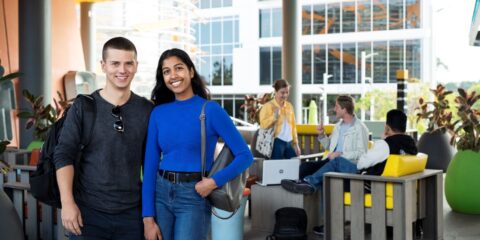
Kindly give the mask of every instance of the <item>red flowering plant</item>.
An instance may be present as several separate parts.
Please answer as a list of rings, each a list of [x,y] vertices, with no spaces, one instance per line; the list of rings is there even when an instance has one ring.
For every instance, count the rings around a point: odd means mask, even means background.
[[[453,132],[454,126],[456,124],[452,124],[452,112],[449,108],[449,102],[447,98],[448,95],[452,94],[452,91],[446,91],[444,85],[438,84],[436,88],[430,90],[433,94],[435,98],[435,101],[428,102],[421,98],[418,99],[419,106],[415,109],[419,111],[416,113],[418,123],[422,119],[428,120],[428,124],[427,131],[431,132],[438,131],[442,131],[444,134],[447,130],[449,132]]]
[[[458,90],[458,95],[455,99],[457,110],[457,114],[459,118],[453,125],[455,126],[451,140],[451,145],[456,145],[458,150],[471,150],[476,152],[480,152],[480,109],[476,109],[472,106],[480,99],[480,95],[473,91],[470,93],[466,92],[464,89],[460,88]]]
[[[246,112],[248,117],[248,121],[251,123],[259,123],[259,113],[263,105],[270,101],[273,97],[273,93],[266,93],[256,97],[252,95],[246,95],[245,98],[245,103],[240,106],[241,109],[246,109]]]

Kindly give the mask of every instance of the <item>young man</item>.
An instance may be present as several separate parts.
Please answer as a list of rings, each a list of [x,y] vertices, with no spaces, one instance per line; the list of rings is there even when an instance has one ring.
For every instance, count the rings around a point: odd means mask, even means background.
[[[376,141],[372,149],[371,149],[364,155],[360,158],[357,167],[360,173],[371,175],[381,175],[385,167],[386,161],[389,154],[401,154],[416,155],[418,152],[414,139],[408,135],[405,134],[407,121],[407,116],[401,110],[390,110],[387,114],[384,132],[382,138],[385,140]]]
[[[134,44],[126,38],[117,37],[109,40],[103,46],[101,66],[106,76],[106,85],[92,94],[96,107],[96,115],[93,132],[89,144],[82,150],[82,157],[79,161],[75,162],[80,149],[82,134],[82,109],[81,102],[75,101],[68,114],[55,151],[54,161],[57,171],[57,177],[61,198],[62,207],[61,216],[63,225],[70,234],[70,239],[143,239],[143,227],[140,204],[141,188],[140,174],[149,115],[154,105],[146,99],[137,95],[130,90],[131,83],[137,70],[137,53]]]
[[[309,194],[313,193],[315,189],[321,187],[323,178],[323,171],[319,172],[325,165],[334,166],[343,172],[350,173],[356,173],[356,164],[361,155],[367,152],[368,144],[368,129],[354,114],[354,101],[352,97],[344,95],[337,96],[335,107],[336,117],[339,121],[335,126],[333,132],[330,137],[326,137],[322,124],[318,126],[319,140],[326,150],[330,151],[327,157],[329,161],[321,161],[317,162],[312,165],[308,164],[306,167],[302,164],[301,169],[300,180],[282,180],[282,187],[291,192]],[[331,170],[329,167],[324,170]],[[308,172],[312,174],[303,173]]]

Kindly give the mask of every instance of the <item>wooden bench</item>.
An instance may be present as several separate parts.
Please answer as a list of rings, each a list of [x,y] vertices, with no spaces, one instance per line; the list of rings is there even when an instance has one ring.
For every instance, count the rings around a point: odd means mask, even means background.
[[[442,170],[424,170],[428,158],[424,153],[416,156],[398,155],[390,155],[382,176],[336,173],[328,173],[324,175],[325,223],[325,239],[344,239],[345,231],[345,223],[350,222],[351,239],[365,239],[365,224],[371,224],[371,239],[387,239],[386,226],[393,226],[393,240],[414,239],[414,231],[413,224],[418,220],[423,219],[424,239],[443,239],[443,182]],[[365,193],[365,182],[371,182],[371,193]],[[348,180],[351,192],[344,192],[344,185]]]

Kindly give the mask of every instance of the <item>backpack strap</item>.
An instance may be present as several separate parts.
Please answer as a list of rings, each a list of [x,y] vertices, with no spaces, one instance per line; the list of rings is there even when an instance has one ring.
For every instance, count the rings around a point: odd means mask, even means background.
[[[79,94],[77,97],[80,102],[81,102],[82,121],[82,129],[81,150],[82,150],[89,144],[91,140],[91,136],[93,135],[93,131],[95,123],[96,115],[96,107],[95,100],[92,95],[83,94]]]

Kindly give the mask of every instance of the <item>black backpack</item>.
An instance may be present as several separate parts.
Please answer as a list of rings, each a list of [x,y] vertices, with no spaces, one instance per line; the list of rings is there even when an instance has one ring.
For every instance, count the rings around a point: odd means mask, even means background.
[[[56,171],[53,159],[56,147],[69,109],[67,109],[61,118],[56,121],[49,132],[47,138],[42,147],[39,162],[37,165],[37,169],[30,175],[30,191],[35,198],[40,201],[53,207],[61,208],[60,194],[56,177]],[[96,108],[94,98],[90,95],[78,95],[75,101],[79,101],[82,108],[82,131],[81,150],[88,144],[92,135],[96,114]],[[81,152],[79,151],[76,161],[80,158]]]
[[[270,240],[306,240],[307,238],[306,230],[307,226],[307,216],[305,210],[301,208],[289,207],[284,207],[276,210],[275,215],[275,219],[274,232],[265,239]]]

